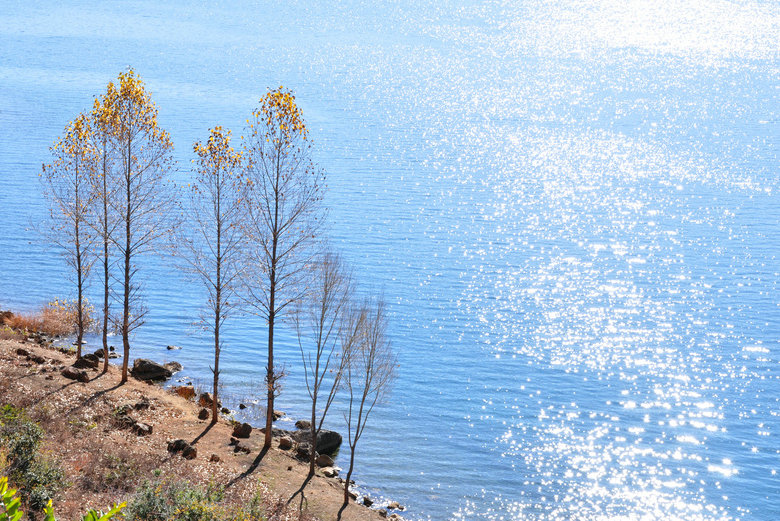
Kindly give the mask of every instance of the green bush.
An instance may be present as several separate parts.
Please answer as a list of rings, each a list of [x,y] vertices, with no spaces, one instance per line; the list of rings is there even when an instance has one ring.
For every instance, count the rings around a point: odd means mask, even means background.
[[[24,503],[33,511],[42,511],[47,504],[65,484],[64,474],[57,462],[41,455],[39,450],[44,434],[43,430],[27,416],[23,410],[7,405],[0,409],[0,443],[5,451],[8,466],[4,471],[19,488],[19,493]]]
[[[0,480],[0,513],[0,521],[20,521],[24,514],[21,508],[21,502],[14,489],[8,488],[8,478],[3,476]],[[82,521],[108,521],[118,514],[125,506],[125,502],[114,507],[106,513],[100,511],[90,510],[83,516]],[[44,516],[44,521],[56,521],[51,499],[47,503],[43,508]]]
[[[146,480],[135,493],[128,506],[128,518],[137,521],[215,521],[224,517],[222,509],[218,504],[223,498],[223,490],[220,486],[210,485],[204,489],[187,482],[174,482],[158,479],[153,481]]]

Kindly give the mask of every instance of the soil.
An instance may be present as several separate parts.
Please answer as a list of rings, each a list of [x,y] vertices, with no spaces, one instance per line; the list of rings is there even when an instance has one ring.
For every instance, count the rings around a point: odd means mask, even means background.
[[[104,509],[112,504],[129,499],[135,489],[157,469],[163,477],[183,480],[202,485],[216,483],[225,487],[225,500],[239,504],[254,496],[259,487],[269,498],[286,499],[299,489],[308,472],[308,464],[294,459],[294,450],[283,451],[278,448],[279,440],[275,438],[271,449],[262,456],[263,433],[254,429],[248,439],[238,440],[250,453],[236,452],[231,444],[232,425],[224,417],[211,427],[209,421],[197,419],[201,408],[194,401],[183,398],[157,385],[151,385],[130,377],[129,381],[120,385],[121,370],[113,365],[105,375],[98,369],[86,369],[90,380],[86,383],[65,378],[60,372],[75,362],[75,355],[45,345],[12,339],[0,341],[0,403],[26,407],[47,432],[44,449],[61,462],[70,485],[55,498],[55,507],[61,519],[74,519],[87,508]],[[326,478],[319,469],[305,490],[305,509],[308,515],[324,521],[334,520],[343,500],[343,482],[338,478]],[[129,404],[131,419],[153,426],[151,435],[142,436],[118,422],[116,409]],[[378,511],[351,502],[341,518],[347,521],[383,519]],[[168,441],[182,438],[197,448],[197,456],[191,461],[167,450]],[[292,506],[297,513],[299,495]],[[16,353],[22,348],[32,356]]]

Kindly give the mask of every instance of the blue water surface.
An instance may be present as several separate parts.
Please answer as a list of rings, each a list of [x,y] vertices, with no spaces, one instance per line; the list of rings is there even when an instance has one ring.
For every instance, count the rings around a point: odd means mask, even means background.
[[[37,175],[61,129],[129,65],[143,77],[175,142],[180,184],[190,177],[191,146],[217,124],[240,133],[262,93],[281,84],[294,90],[316,142],[316,159],[328,175],[331,236],[367,290],[383,292],[390,304],[392,340],[400,358],[399,377],[390,401],[377,409],[359,449],[356,476],[361,492],[402,502],[407,519],[520,520],[775,520],[780,518],[780,262],[780,3],[768,0],[559,0],[396,2],[135,1],[131,2],[4,0],[0,20],[0,307],[31,311],[52,298],[72,296],[63,260],[33,229],[47,214]],[[143,260],[148,322],[134,337],[134,356],[181,360],[185,376],[207,383],[211,358],[208,337],[198,333],[201,291],[159,257]],[[223,354],[225,392],[231,406],[258,399],[261,391],[265,327],[261,320],[243,316],[230,325]],[[290,373],[277,406],[293,417],[304,417],[307,405],[296,345],[288,329],[280,335],[278,353]],[[328,426],[343,430],[338,409]],[[249,408],[244,417],[258,419],[260,408]]]

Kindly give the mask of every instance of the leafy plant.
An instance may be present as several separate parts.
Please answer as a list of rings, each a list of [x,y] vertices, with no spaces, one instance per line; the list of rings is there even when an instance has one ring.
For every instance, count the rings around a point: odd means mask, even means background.
[[[7,476],[0,478],[0,498],[2,510],[0,513],[0,521],[20,521],[24,514],[21,508],[21,499],[17,495],[17,490],[9,488]],[[107,521],[117,516],[126,505],[124,502],[113,507],[106,513],[90,509],[83,517],[81,521]],[[44,521],[56,521],[52,501],[48,500],[47,504],[43,509],[44,517]]]

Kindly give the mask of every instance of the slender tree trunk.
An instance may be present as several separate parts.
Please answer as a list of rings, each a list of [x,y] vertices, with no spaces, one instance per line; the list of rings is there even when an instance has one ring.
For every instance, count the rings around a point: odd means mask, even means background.
[[[272,279],[270,295],[270,307],[268,333],[268,351],[267,382],[268,386],[267,399],[267,409],[264,445],[263,449],[270,449],[272,441],[272,429],[275,387],[274,363],[273,354],[274,324],[275,316],[274,308],[275,288],[273,280],[274,274],[272,269]]]
[[[315,473],[316,454],[317,430],[315,423],[315,417],[316,399],[313,401],[311,419],[311,449],[309,467],[309,471],[307,479],[310,479]]]
[[[340,521],[342,516],[343,511],[348,507],[350,499],[349,487],[351,482],[351,477],[354,469],[355,451],[356,447],[354,445],[350,447],[350,463],[344,484],[344,498],[343,503],[337,515],[337,521]]]
[[[78,301],[77,302],[77,337],[76,341],[77,345],[77,359],[82,357],[82,343],[84,331],[83,302],[83,284],[82,261],[82,254],[79,236],[79,224],[78,217],[75,224],[76,244],[76,260]],[[77,206],[79,203],[78,196],[77,198]]]
[[[123,358],[121,382],[124,383],[128,381],[128,364],[130,348],[129,342],[130,302],[131,255],[131,217],[130,213],[131,207],[130,150],[130,145],[128,142],[128,152],[126,171],[126,202],[125,227],[124,275],[124,288],[123,311],[122,333],[123,347]]]
[[[103,143],[103,185],[102,189],[103,205],[103,250],[104,286],[103,315],[102,340],[104,360],[103,361],[103,374],[108,371],[109,358],[108,339],[109,305],[109,246],[107,186],[107,175],[106,140],[104,136]]]

